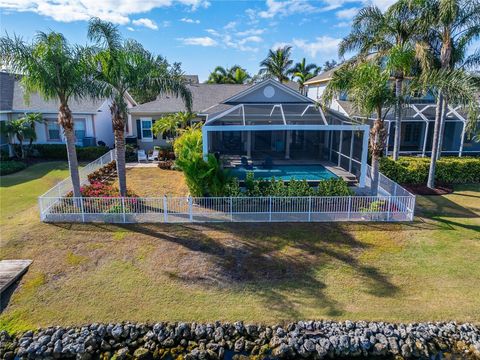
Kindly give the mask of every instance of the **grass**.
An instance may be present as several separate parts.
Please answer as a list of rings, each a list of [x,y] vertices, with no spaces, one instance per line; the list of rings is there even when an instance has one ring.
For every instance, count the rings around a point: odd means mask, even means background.
[[[168,225],[158,224],[117,225],[95,224],[44,224],[39,222],[35,198],[65,174],[65,166],[58,163],[32,167],[2,179],[1,204],[2,229],[1,258],[27,258],[35,260],[12,296],[8,307],[0,316],[0,328],[17,331],[49,325],[62,325],[124,320],[139,321],[180,320],[188,321],[240,320],[271,323],[284,320],[317,318],[399,321],[439,320],[478,321],[480,277],[480,187],[476,185],[457,186],[454,194],[440,197],[419,197],[415,222],[406,224],[360,223],[290,224],[205,224]],[[145,179],[150,190],[156,185],[154,179]]]

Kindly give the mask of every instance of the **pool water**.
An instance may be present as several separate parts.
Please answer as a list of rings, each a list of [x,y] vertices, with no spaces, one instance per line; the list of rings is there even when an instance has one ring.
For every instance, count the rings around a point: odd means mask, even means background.
[[[283,180],[287,181],[292,179],[314,181],[336,178],[338,177],[321,165],[274,165],[270,168],[266,168],[254,166],[252,169],[246,169],[243,167],[238,167],[231,169],[230,173],[240,180],[244,180],[247,173],[253,171],[256,179],[270,179],[273,177],[277,180]]]

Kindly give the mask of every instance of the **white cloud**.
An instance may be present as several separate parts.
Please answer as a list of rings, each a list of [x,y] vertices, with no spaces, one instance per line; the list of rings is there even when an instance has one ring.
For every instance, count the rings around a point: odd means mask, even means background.
[[[361,8],[352,7],[354,8],[348,8],[340,10],[335,13],[337,18],[349,20],[354,18],[357,14],[360,9]]]
[[[98,17],[104,20],[112,22],[116,24],[129,24],[131,15],[145,13],[157,8],[164,7],[168,7],[178,3],[188,7],[193,11],[201,7],[208,7],[211,2],[204,0],[80,0],[76,1],[68,0],[0,0],[0,8],[10,11],[25,12],[31,12],[48,17],[60,22],[87,21],[92,17]]]
[[[180,42],[181,41],[186,45],[191,45],[209,47],[218,45],[217,41],[208,36],[206,37],[199,37],[179,38]]]
[[[249,30],[241,31],[236,33],[237,36],[245,36],[260,35],[264,33],[265,31],[265,29],[247,29]]]
[[[234,21],[230,21],[230,22],[226,24],[223,28],[226,30],[233,30],[237,25],[238,24]]]
[[[335,27],[339,28],[343,28],[351,26],[353,24],[349,21],[341,21],[334,25]]]
[[[257,36],[250,36],[239,40],[239,44],[243,45],[244,44],[250,42],[258,43],[263,41],[263,39],[261,37]]]
[[[276,50],[280,48],[282,48],[286,46],[292,46],[292,44],[287,42],[277,42],[275,43],[271,46],[272,51],[273,50]]]
[[[132,24],[138,26],[143,26],[153,30],[158,30],[158,26],[153,20],[146,18],[141,18],[132,21]]]
[[[268,19],[273,18],[278,15],[279,16],[286,16],[298,13],[310,13],[319,10],[306,0],[287,0],[283,1],[271,0],[266,0],[267,9],[263,11],[258,12],[258,16],[261,18]],[[253,12],[249,12],[248,15],[251,16]]]
[[[134,32],[135,30],[135,29],[131,27],[127,27],[127,31],[128,29],[129,31]]]
[[[320,36],[313,41],[309,41],[302,39],[293,39],[293,45],[313,57],[316,57],[318,53],[325,55],[332,56],[336,56],[339,43],[341,42],[341,38],[335,38],[328,36]]]
[[[210,29],[206,29],[205,31],[214,36],[220,36],[219,32],[214,29],[208,28]]]
[[[184,18],[180,19],[181,22],[198,24],[200,23],[200,20],[196,20],[189,18]]]

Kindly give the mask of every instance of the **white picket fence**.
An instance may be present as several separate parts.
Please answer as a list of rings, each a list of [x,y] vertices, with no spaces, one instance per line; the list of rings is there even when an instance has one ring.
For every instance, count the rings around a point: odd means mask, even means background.
[[[102,197],[74,198],[65,196],[71,189],[70,179],[62,181],[39,198],[40,217],[43,222],[93,222],[116,223],[139,223],[143,222],[158,223],[213,222],[294,222],[383,221],[392,222],[413,220],[415,204],[415,196],[385,176],[381,175],[378,196],[286,197],[120,197],[110,198]],[[81,169],[81,184],[88,182],[88,174],[114,160],[115,154],[113,150]],[[371,181],[368,175],[367,184]]]

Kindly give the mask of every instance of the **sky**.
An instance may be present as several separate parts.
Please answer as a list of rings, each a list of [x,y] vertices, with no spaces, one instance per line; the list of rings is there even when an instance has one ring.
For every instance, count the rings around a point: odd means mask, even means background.
[[[224,66],[241,65],[253,74],[257,73],[260,61],[265,57],[269,49],[288,44],[292,46],[292,53],[295,63],[303,58],[320,65],[330,59],[337,59],[337,45],[349,31],[352,19],[361,7],[373,4],[384,10],[395,1],[391,0],[281,0],[232,1],[224,0],[32,0],[0,0],[0,24],[1,34],[19,35],[30,41],[37,31],[55,30],[63,33],[71,42],[85,44],[88,21],[93,15],[117,24],[123,36],[137,40],[153,53],[162,55],[171,63],[180,61],[186,74],[198,74],[201,81],[206,80],[210,72],[218,65]]]

